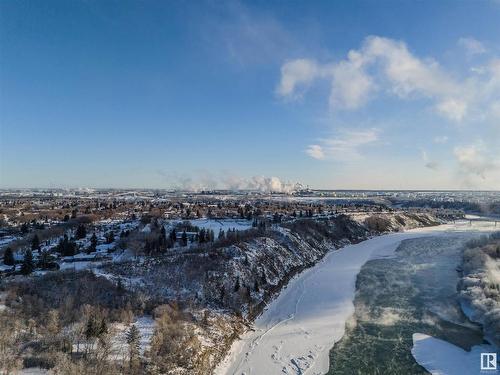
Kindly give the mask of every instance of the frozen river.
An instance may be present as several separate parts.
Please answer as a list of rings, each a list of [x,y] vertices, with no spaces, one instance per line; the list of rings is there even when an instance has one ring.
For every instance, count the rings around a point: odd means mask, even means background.
[[[451,224],[399,233],[390,234],[378,237],[328,253],[321,262],[294,278],[275,300],[271,302],[261,316],[255,321],[254,328],[233,344],[230,354],[218,368],[215,374],[325,374],[329,369],[329,354],[331,349],[344,335],[346,321],[353,315],[356,277],[367,260],[391,256],[403,240],[414,238],[461,233],[475,234],[495,230],[495,224],[488,222],[474,222],[464,221]]]

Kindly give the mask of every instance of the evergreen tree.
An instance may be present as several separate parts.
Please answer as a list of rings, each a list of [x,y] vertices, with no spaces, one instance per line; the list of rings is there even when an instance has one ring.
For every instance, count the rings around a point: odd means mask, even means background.
[[[188,240],[187,236],[186,231],[183,231],[182,236],[182,246],[187,246]]]
[[[152,250],[149,241],[147,241],[145,242],[144,251],[145,255],[150,255]]]
[[[68,241],[66,233],[63,237],[63,239],[60,239],[58,244],[56,248],[57,251],[62,254],[64,253],[64,248],[66,242]]]
[[[76,244],[73,239],[69,240],[67,235],[65,234],[63,238],[64,239],[61,239],[57,247],[57,251],[63,256],[74,256],[76,253],[77,248]]]
[[[167,247],[167,243],[166,232],[165,228],[163,224],[157,224],[160,233],[156,242],[156,245],[157,251],[161,252],[165,250]],[[159,220],[155,219],[157,223],[159,222],[157,221]]]
[[[97,237],[95,233],[95,231],[92,236],[90,242],[91,240],[90,248],[90,252],[95,252],[98,242]]]
[[[234,292],[238,292],[240,288],[240,285],[239,278],[237,278],[236,281],[234,288]]]
[[[111,231],[107,234],[106,239],[106,243],[108,244],[112,244],[110,243],[114,242],[115,238],[114,233],[115,232]]]
[[[219,230],[218,239],[219,240],[223,240],[225,237],[224,229],[223,231],[222,228]]]
[[[119,294],[123,294],[125,291],[125,287],[124,289],[123,283],[121,278],[118,278],[117,287],[117,291]]]
[[[4,264],[6,265],[13,266],[15,263],[14,254],[11,248],[9,247],[7,247],[4,253]]]
[[[206,241],[205,234],[206,233],[204,228],[202,228],[199,233],[198,236],[198,241],[200,244],[205,242]]]
[[[40,249],[40,242],[39,238],[37,234],[35,234],[32,240],[31,246],[31,250],[36,250]]]
[[[29,227],[27,223],[23,223],[21,226],[21,232],[23,235],[28,233],[29,231]]]
[[[108,333],[108,329],[107,324],[104,318],[102,318],[99,328],[99,336],[100,336],[104,335]]]
[[[84,225],[82,224],[81,224],[77,227],[76,234],[76,239],[81,239],[85,238],[87,233],[86,234],[86,229]]]
[[[140,333],[136,325],[132,325],[129,329],[126,334],[126,341],[129,347],[129,359],[130,367],[133,367],[140,354],[140,342],[141,338]]]
[[[42,252],[41,252],[39,260],[39,265],[42,269],[46,269],[50,267],[49,266],[52,260],[50,255],[48,251],[44,251]]]
[[[175,243],[177,240],[177,235],[175,229],[172,229],[169,235],[170,238],[173,243]]]
[[[24,275],[28,275],[32,273],[34,269],[33,257],[32,252],[31,250],[27,250],[24,257],[21,268],[21,273]]]
[[[94,315],[91,315],[88,320],[86,325],[85,334],[86,339],[89,340],[100,336],[100,330],[101,329],[100,324],[98,324]]]

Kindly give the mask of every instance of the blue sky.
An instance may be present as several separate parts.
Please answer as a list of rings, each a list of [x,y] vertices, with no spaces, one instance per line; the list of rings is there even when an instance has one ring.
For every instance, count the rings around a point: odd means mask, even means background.
[[[315,188],[443,189],[500,189],[500,3],[496,1],[303,1],[280,2],[96,1],[0,1],[0,187],[251,187],[256,176],[276,176],[282,181],[301,182]]]

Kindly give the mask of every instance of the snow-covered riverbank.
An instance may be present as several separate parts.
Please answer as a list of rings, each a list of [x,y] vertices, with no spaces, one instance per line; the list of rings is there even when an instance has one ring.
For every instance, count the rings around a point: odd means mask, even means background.
[[[464,222],[391,234],[375,238],[331,252],[320,263],[295,277],[276,299],[272,301],[262,315],[255,321],[254,330],[248,332],[239,340],[233,344],[230,354],[218,368],[215,374],[325,374],[328,370],[330,348],[344,335],[345,323],[354,311],[353,303],[356,277],[364,263],[374,257],[390,256],[403,240],[425,236],[445,234],[450,231],[464,231],[471,232],[495,230],[494,223],[482,222]]]

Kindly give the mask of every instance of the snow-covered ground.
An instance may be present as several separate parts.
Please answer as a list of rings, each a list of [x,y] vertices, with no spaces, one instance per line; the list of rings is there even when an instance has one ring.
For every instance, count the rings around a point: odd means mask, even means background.
[[[37,367],[34,367],[30,368],[25,368],[19,371],[18,374],[21,375],[44,375],[49,373],[49,371],[48,370]]]
[[[0,292],[0,311],[2,311],[6,309],[5,301],[7,294],[6,292],[2,292],[1,294]]]
[[[446,341],[438,339],[428,335],[416,332],[413,336],[413,342],[412,355],[418,363],[433,375],[466,375],[483,374],[487,373],[496,374],[498,371],[490,370],[486,372],[481,370],[481,353],[496,353],[496,348],[490,345],[480,345],[472,347],[470,353]]]
[[[128,345],[126,340],[126,336],[130,326],[122,323],[117,323],[113,327],[116,333],[112,340],[112,357],[116,360],[122,360],[128,357]],[[140,352],[142,356],[149,350],[155,326],[155,321],[151,316],[147,315],[135,319],[137,320],[131,325],[135,325],[138,328],[140,336]]]
[[[6,247],[8,244],[18,239],[18,237],[14,236],[7,236],[0,238],[0,248]]]
[[[317,265],[305,271],[292,280],[276,299],[272,301],[255,323],[252,331],[247,332],[242,338],[234,343],[228,356],[217,368],[215,374],[325,374],[329,369],[329,351],[343,335],[346,321],[354,312],[353,303],[356,277],[364,263],[373,258],[391,256],[402,240],[430,235],[444,235],[448,232],[489,232],[495,229],[495,223],[459,221],[455,224],[450,224],[414,230],[403,233],[394,233],[375,238],[331,252]]]
[[[86,261],[77,261],[73,262],[64,262],[60,264],[60,270],[68,270],[81,271],[87,269],[97,268],[98,266],[102,265],[102,262]]]
[[[225,232],[230,229],[236,229],[237,231],[241,231],[249,229],[252,227],[252,221],[244,219],[197,219],[193,220],[190,220],[191,224],[200,228],[208,229],[214,231],[216,236],[222,228]]]

